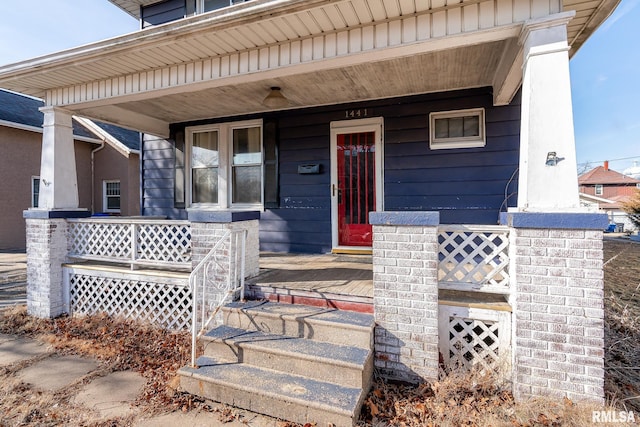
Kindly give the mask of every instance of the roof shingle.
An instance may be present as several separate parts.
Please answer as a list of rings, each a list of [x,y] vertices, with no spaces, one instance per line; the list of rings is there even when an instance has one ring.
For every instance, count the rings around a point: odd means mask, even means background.
[[[640,183],[640,180],[635,179],[610,169],[606,169],[602,166],[599,166],[579,176],[578,181],[579,185],[610,184],[621,184],[632,185]]]

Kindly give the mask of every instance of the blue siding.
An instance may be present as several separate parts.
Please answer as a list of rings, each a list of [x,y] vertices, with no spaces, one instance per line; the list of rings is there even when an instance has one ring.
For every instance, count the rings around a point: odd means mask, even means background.
[[[500,209],[515,205],[514,191],[517,187],[515,178],[507,187],[507,183],[518,167],[520,115],[519,98],[506,107],[493,107],[491,94],[477,91],[461,91],[446,99],[441,98],[429,103],[428,96],[423,102],[409,103],[398,109],[398,117],[385,117],[385,210],[440,210],[441,223],[472,223],[497,224]],[[485,107],[487,142],[484,148],[436,150],[429,149],[428,116],[429,112],[472,108]],[[505,201],[505,193],[512,196]]]
[[[264,214],[260,224],[261,247],[265,250],[288,252],[307,252],[314,253],[331,251],[330,166],[329,122],[325,114],[303,114],[299,116],[289,116],[280,120],[279,162],[280,209],[271,209]],[[319,163],[321,174],[298,175],[297,166],[309,163]]]
[[[519,162],[520,97],[509,106],[493,107],[490,88],[469,90],[366,102],[350,105],[327,106],[272,115],[278,122],[279,208],[265,209],[260,220],[261,250],[273,251],[321,253],[331,251],[330,168],[330,122],[344,119],[346,110],[367,108],[370,117],[384,117],[384,163],[385,211],[440,211],[441,223],[497,224],[500,211],[516,204],[517,176],[513,177]],[[487,144],[483,148],[435,150],[429,149],[429,112],[485,107]],[[184,218],[184,210],[172,208],[173,182],[173,153],[170,142],[156,142],[143,157],[145,172],[145,213]],[[321,168],[321,174],[301,175],[297,173],[298,165],[317,162]],[[181,128],[186,125],[174,125],[174,130]]]
[[[163,216],[173,219],[186,219],[186,210],[174,208],[174,152],[172,142],[149,135],[144,135],[143,139],[142,162],[142,214],[148,216]]]

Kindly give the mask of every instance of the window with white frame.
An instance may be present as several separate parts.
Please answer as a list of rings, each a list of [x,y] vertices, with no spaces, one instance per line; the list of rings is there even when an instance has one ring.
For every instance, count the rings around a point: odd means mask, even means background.
[[[484,115],[484,109],[473,109],[430,113],[430,149],[437,149],[468,148],[479,147],[484,147],[486,143]]]
[[[103,212],[119,213],[121,210],[121,195],[120,180],[104,180],[103,183]]]
[[[206,12],[222,8],[227,7],[231,5],[244,2],[249,0],[200,0],[200,10]]]
[[[31,181],[31,206],[35,208],[39,207],[39,195],[40,181],[40,177],[34,176],[32,176]]]
[[[262,120],[249,121],[200,126],[187,128],[189,183],[186,187],[190,189],[188,197],[189,205],[212,207],[223,209],[248,207],[261,208],[263,204],[263,163]]]
[[[603,185],[601,184],[596,184],[595,187],[595,195],[603,195]]]

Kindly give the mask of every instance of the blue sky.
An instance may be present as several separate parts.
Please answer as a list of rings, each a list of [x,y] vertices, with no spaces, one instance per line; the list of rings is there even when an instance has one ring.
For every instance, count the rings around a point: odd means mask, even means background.
[[[596,32],[571,60],[572,90],[578,163],[596,166],[605,160],[610,160],[610,168],[620,171],[633,165],[633,160],[640,161],[640,85],[637,80],[640,75],[640,48],[636,45],[640,40],[640,0],[622,0],[614,14]],[[135,31],[138,29],[138,22],[106,0],[29,0],[20,2],[0,1],[0,65],[11,63]]]
[[[602,160],[610,160],[610,167],[621,172],[626,168],[633,165],[634,159],[640,163],[640,85],[638,81],[640,74],[640,49],[637,44],[640,40],[640,0],[622,0],[617,9],[574,56],[570,62],[575,129],[578,163],[591,162],[592,166],[597,166]]]

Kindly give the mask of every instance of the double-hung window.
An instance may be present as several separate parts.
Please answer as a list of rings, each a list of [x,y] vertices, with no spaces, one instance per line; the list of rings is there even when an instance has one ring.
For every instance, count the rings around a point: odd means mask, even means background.
[[[121,210],[121,201],[120,180],[104,180],[103,183],[103,212],[119,213]]]
[[[189,180],[189,205],[197,207],[209,207],[222,209],[235,208],[261,208],[263,204],[263,165],[262,120],[248,121],[200,126],[187,128]]]

